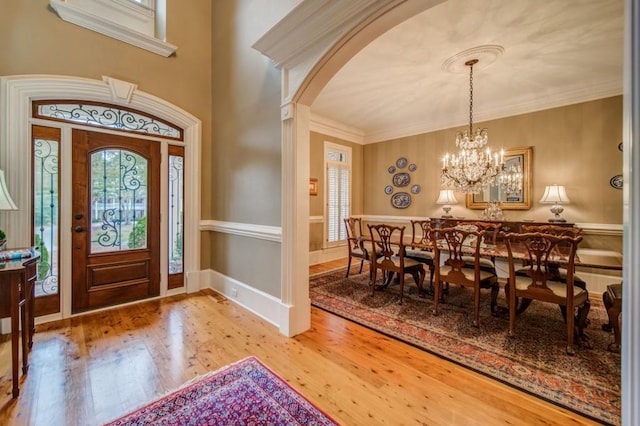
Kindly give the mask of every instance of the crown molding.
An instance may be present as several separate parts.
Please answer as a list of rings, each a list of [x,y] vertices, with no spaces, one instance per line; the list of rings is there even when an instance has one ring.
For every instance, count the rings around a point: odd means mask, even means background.
[[[361,145],[364,144],[364,131],[354,127],[348,126],[342,123],[311,113],[310,128],[311,131],[338,138]]]
[[[534,99],[515,99],[511,103],[500,105],[489,110],[474,111],[475,122],[477,123],[550,109],[622,95],[623,91],[622,84],[618,79],[595,86],[541,95]],[[467,125],[467,121],[455,120],[426,120],[419,123],[409,123],[405,125],[384,129],[364,134],[363,144],[369,144],[441,130]]]

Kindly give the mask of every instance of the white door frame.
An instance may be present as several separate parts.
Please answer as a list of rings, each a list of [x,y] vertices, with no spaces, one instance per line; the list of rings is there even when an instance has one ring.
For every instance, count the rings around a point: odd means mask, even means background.
[[[97,80],[66,76],[21,75],[0,77],[0,169],[5,171],[9,191],[20,210],[15,212],[3,212],[0,218],[0,229],[10,229],[8,245],[14,247],[25,247],[31,244],[32,225],[30,212],[32,208],[32,174],[31,123],[43,124],[43,120],[34,120],[31,116],[31,101],[44,99],[89,100],[132,108],[163,119],[184,129],[185,163],[185,239],[184,254],[185,290],[189,293],[200,290],[199,274],[200,270],[200,167],[201,121],[187,112],[161,99],[137,89],[137,85],[107,77]],[[70,189],[71,175],[70,148],[61,146],[61,165],[60,169],[62,186],[60,205],[60,283],[61,313],[46,318],[50,319],[71,317],[71,233]],[[161,227],[166,226],[168,203],[167,189],[168,173],[163,163],[161,175]],[[162,253],[167,253],[167,233],[161,233],[161,271],[166,271],[168,259]],[[167,295],[167,272],[161,277],[161,296]],[[62,126],[62,140],[70,139],[70,126]],[[157,140],[163,144],[161,150],[164,159],[167,153],[167,141]]]

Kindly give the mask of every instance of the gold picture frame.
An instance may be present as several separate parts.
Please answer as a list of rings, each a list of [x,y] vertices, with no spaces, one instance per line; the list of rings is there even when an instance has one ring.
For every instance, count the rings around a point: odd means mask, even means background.
[[[491,201],[499,201],[502,210],[527,210],[531,208],[532,178],[532,147],[522,147],[509,149],[504,151],[504,161],[507,169],[513,165],[517,165],[521,168],[522,176],[522,189],[521,194],[506,194],[501,191],[498,184],[494,185],[479,194],[467,194],[466,199],[466,207],[470,209],[486,209]]]

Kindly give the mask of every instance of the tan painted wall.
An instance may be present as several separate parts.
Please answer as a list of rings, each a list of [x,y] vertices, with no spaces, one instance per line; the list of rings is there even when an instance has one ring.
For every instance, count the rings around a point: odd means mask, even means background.
[[[276,2],[267,2],[260,0],[246,0],[226,1],[212,1],[213,51],[212,66],[213,128],[212,135],[213,155],[205,166],[212,177],[208,186],[215,196],[211,199],[211,211],[214,219],[233,222],[274,226],[281,226],[281,164],[280,71],[263,55],[250,46],[301,0],[284,0]],[[272,242],[238,236],[213,233],[210,238],[211,267],[215,270],[274,296],[279,297],[281,293],[281,244]]]
[[[545,186],[556,183],[565,185],[571,203],[565,206],[564,216],[571,222],[617,224],[622,224],[622,191],[610,187],[609,178],[622,173],[622,154],[617,147],[622,137],[622,97],[614,97],[481,123],[476,126],[488,127],[490,144],[494,150],[533,146],[532,170],[533,180],[532,206],[530,210],[505,210],[506,218],[517,220],[530,219],[546,221],[550,217],[549,206],[538,203]],[[364,149],[364,167],[365,185],[364,213],[370,215],[438,216],[442,214],[441,206],[435,204],[441,186],[439,177],[444,153],[455,149],[455,133],[459,128],[434,132],[368,145]],[[417,170],[412,175],[412,181],[422,186],[422,191],[414,197],[411,207],[401,210],[390,206],[390,197],[384,193],[384,187],[392,182],[387,169],[401,155],[417,165]],[[452,214],[468,218],[481,216],[483,210],[470,210],[465,207],[463,193],[455,193],[459,203],[453,207]]]
[[[255,0],[189,0],[187,8],[180,0],[167,0],[167,41],[178,46],[177,55],[166,58],[63,21],[48,7],[48,0],[2,1],[0,13],[0,75],[33,74],[66,75],[100,79],[105,75],[137,84],[139,89],[174,103],[202,120],[201,190],[202,218],[244,223],[280,226],[281,207],[281,162],[280,73],[267,58],[251,48],[252,44],[301,0],[280,0],[274,3]],[[237,236],[203,232],[202,236],[201,268],[214,270],[276,296],[280,295],[280,244]]]
[[[324,135],[316,132],[311,132],[310,137],[310,177],[318,178],[319,181],[318,196],[310,196],[310,216],[323,216],[324,214],[326,184],[325,184],[324,155],[324,142],[330,142],[341,145],[351,147],[352,151],[352,187],[351,210],[352,214],[357,215],[363,214],[363,209],[364,195],[362,191],[363,185],[363,146],[355,143],[350,142],[331,136]],[[324,241],[324,223],[312,223],[310,226],[310,233],[309,237],[310,247],[310,251],[322,250]]]
[[[539,204],[545,186],[556,183],[565,185],[571,203],[564,206],[563,216],[570,222],[614,224],[622,224],[622,191],[611,187],[608,180],[615,175],[622,174],[622,153],[617,148],[622,136],[622,96],[604,99],[485,122],[476,125],[489,128],[489,144],[494,150],[533,146],[532,171],[533,180],[532,207],[528,210],[504,210],[505,218],[515,220],[529,219],[545,221],[552,216],[547,205]],[[363,155],[363,214],[417,217],[442,216],[442,206],[435,204],[441,187],[440,172],[444,153],[455,149],[455,128],[365,145]],[[420,193],[412,196],[412,203],[407,209],[395,209],[390,202],[390,196],[384,193],[385,186],[392,184],[392,174],[387,171],[402,156],[418,167],[411,174],[411,184],[421,185]],[[621,237],[586,236],[583,246],[621,251]],[[481,217],[482,211],[465,208],[465,194],[455,193],[459,203],[452,207],[453,216],[470,218]],[[312,167],[321,161],[321,157],[312,155]],[[318,247],[319,241],[312,241],[311,250]],[[317,237],[316,232],[309,237]]]
[[[48,6],[48,0],[22,0],[17,1],[2,1],[0,13],[0,75],[43,74],[77,76],[100,80],[105,75],[137,84],[139,89],[164,99],[182,108],[202,120],[202,157],[205,165],[212,156],[211,135],[211,51],[211,0],[190,0],[188,8],[183,7],[179,0],[168,0],[167,40],[178,47],[177,54],[169,59],[64,21]],[[202,167],[202,217],[211,217],[211,167]],[[208,256],[204,253],[201,260],[203,269],[209,266]]]

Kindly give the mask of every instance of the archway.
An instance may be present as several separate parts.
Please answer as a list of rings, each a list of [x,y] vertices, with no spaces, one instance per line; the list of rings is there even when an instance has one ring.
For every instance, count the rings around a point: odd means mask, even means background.
[[[308,282],[308,200],[306,195],[309,173],[309,155],[310,105],[335,72],[371,40],[404,20],[439,3],[416,0],[399,1],[381,0],[367,6],[361,5],[359,11],[339,10],[344,5],[326,5],[318,10],[311,1],[303,2],[253,46],[272,59],[283,72],[282,101],[283,190],[282,247],[282,302],[290,307],[287,324],[281,323],[281,331],[288,335],[294,335],[307,329],[310,323],[308,286],[301,284]],[[624,170],[624,282],[638,283],[640,271],[637,261],[640,251],[640,198],[629,189],[640,187],[640,174],[631,172],[640,168],[640,155],[632,147],[638,144],[640,84],[637,55],[639,35],[640,11],[634,1],[626,0],[625,62],[624,139],[625,143]],[[633,308],[640,305],[640,287],[627,285],[624,290],[623,347],[623,419],[625,424],[636,424],[640,419],[640,411],[633,402],[640,396],[640,380],[637,355],[639,337],[638,314]],[[334,28],[326,28],[327,22],[337,22]],[[322,27],[324,32],[316,31]]]

